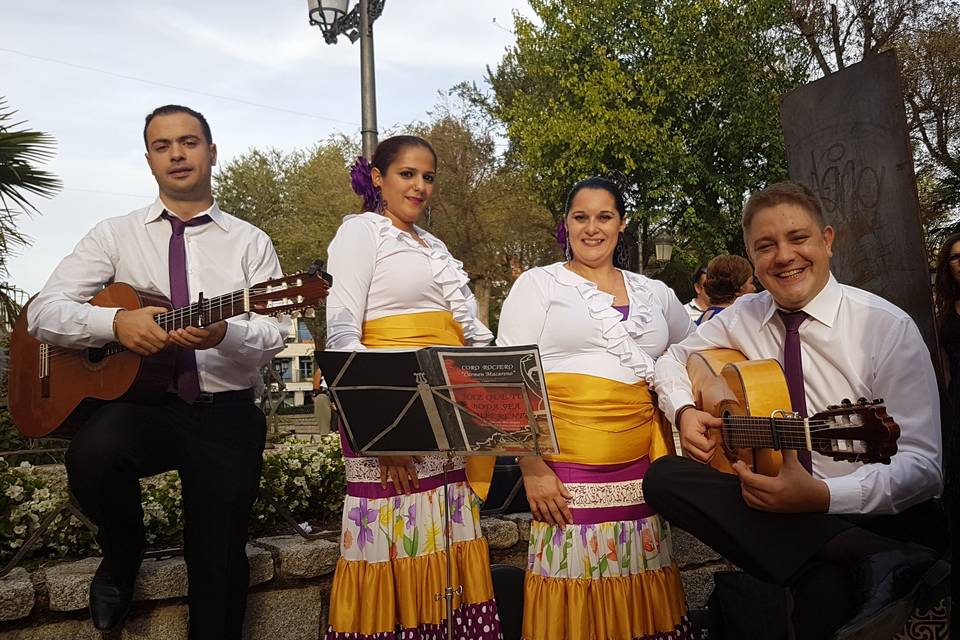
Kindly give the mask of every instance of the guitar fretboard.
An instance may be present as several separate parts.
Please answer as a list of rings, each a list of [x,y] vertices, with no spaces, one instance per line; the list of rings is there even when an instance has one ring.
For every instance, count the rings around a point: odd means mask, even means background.
[[[802,418],[767,418],[752,416],[728,416],[724,418],[723,433],[724,441],[732,448],[812,449],[810,435],[811,422]]]
[[[208,299],[155,316],[155,321],[166,331],[185,328],[189,326],[202,327],[250,311],[249,289],[242,289],[228,294]]]

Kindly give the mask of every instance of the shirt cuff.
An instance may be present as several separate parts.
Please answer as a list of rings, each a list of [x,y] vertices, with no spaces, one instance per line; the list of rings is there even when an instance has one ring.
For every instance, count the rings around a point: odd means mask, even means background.
[[[682,391],[676,391],[665,396],[663,396],[663,400],[661,408],[670,422],[673,423],[677,410],[686,405],[696,405],[693,396],[688,392]]]
[[[859,479],[850,475],[820,479],[827,485],[830,496],[829,514],[856,514],[862,512],[862,489]]]
[[[114,318],[119,311],[124,310],[123,308],[101,307],[91,305],[88,312],[87,319],[87,328],[90,335],[97,340],[104,344],[118,340],[114,333],[113,326]]]
[[[226,320],[226,331],[224,336],[220,343],[214,347],[218,350],[234,354],[243,354],[245,351],[244,339],[247,329],[245,323],[241,323],[230,319]]]

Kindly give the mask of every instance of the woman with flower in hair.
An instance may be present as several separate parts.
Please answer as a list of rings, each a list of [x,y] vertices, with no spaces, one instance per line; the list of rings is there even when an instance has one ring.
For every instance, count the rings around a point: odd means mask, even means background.
[[[493,336],[477,317],[476,303],[461,263],[450,254],[444,243],[414,223],[428,212],[436,174],[436,154],[427,141],[415,136],[394,136],[378,144],[371,163],[360,157],[351,171],[353,190],[364,198],[365,213],[346,216],[328,249],[328,268],[335,280],[327,302],[327,348],[343,350],[489,344]],[[441,638],[445,627],[445,601],[434,598],[446,588],[442,505],[444,456],[356,456],[343,438],[347,486],[342,525],[341,552],[332,587],[327,639]],[[492,457],[475,462],[454,458],[454,471],[448,474],[451,503],[453,571],[456,583],[463,586],[463,594],[454,600],[456,638],[476,640],[502,637],[493,595],[488,549],[479,525],[479,506],[492,472]]]
[[[756,292],[752,265],[747,259],[741,256],[725,254],[714,257],[708,264],[704,288],[707,294],[710,304],[696,322],[698,326],[731,305],[742,295]]]
[[[625,206],[621,191],[611,180],[593,177],[575,184],[567,197],[566,214],[558,233],[568,260],[527,271],[518,278],[503,305],[499,325],[498,345],[538,344],[561,454],[519,459],[532,516],[525,588],[523,639],[627,640],[692,637],[678,568],[671,555],[670,528],[643,501],[642,478],[651,460],[670,451],[672,440],[662,432],[649,387],[654,373],[654,361],[668,346],[685,338],[694,328],[688,314],[672,290],[663,283],[625,270],[627,255],[623,240]]]

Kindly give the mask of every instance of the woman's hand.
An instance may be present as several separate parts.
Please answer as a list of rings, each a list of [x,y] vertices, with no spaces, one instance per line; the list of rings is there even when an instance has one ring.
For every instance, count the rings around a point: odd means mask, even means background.
[[[558,477],[540,457],[532,456],[521,457],[519,463],[523,474],[524,486],[533,518],[555,526],[563,526],[567,524],[574,524],[572,514],[568,506],[568,502],[572,497]]]
[[[381,474],[381,486],[386,489],[388,482],[392,482],[396,490],[404,494],[413,494],[414,488],[419,489],[419,481],[414,464],[422,459],[418,456],[378,456]]]

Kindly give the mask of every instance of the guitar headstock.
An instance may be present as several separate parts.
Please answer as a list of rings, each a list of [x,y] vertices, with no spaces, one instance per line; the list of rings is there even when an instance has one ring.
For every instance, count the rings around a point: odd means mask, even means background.
[[[897,451],[897,440],[900,434],[899,426],[888,414],[882,400],[869,401],[861,397],[856,403],[846,399],[839,405],[832,405],[810,418],[811,436],[814,450],[823,455],[844,461],[888,464],[891,458]]]
[[[283,314],[312,316],[312,312],[321,305],[327,297],[333,282],[332,276],[322,270],[321,264],[314,263],[308,271],[266,281],[249,288],[250,309],[262,315],[276,315]]]

